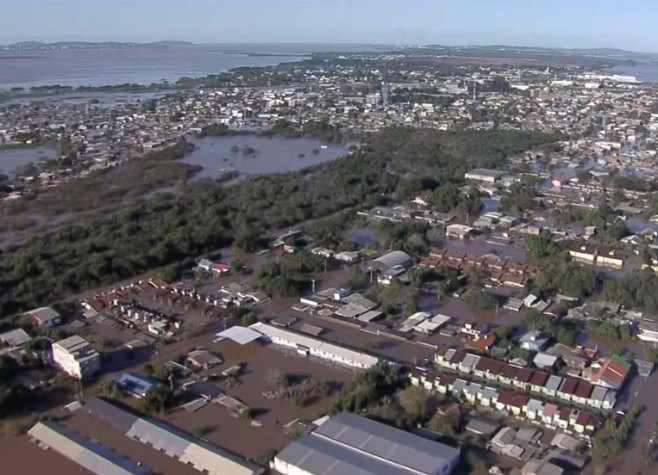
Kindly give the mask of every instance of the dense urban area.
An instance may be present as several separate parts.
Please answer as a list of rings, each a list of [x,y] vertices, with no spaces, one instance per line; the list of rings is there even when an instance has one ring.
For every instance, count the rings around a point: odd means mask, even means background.
[[[658,378],[653,371],[658,358],[658,85],[608,71],[625,59],[581,52],[423,47],[373,53],[317,54],[298,62],[149,85],[16,87],[0,94],[0,318],[0,447],[4,465],[23,475],[49,473],[120,474],[428,475],[467,474],[553,475],[654,474],[658,469]],[[92,47],[88,45],[27,43],[4,48],[10,51]],[[289,145],[286,168],[278,168],[269,148],[282,143]],[[215,154],[202,164],[192,160],[203,149]],[[18,156],[27,157],[10,170],[3,164]]]

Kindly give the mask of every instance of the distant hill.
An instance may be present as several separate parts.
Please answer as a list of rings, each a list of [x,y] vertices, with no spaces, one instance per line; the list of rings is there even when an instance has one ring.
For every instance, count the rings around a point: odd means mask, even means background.
[[[447,46],[432,44],[419,47],[422,48],[447,51],[462,51],[501,52],[531,53],[549,55],[582,56],[590,56],[614,58],[654,58],[658,56],[656,53],[650,53],[636,52],[613,48],[562,48],[540,47],[517,46],[503,45],[473,45]]]
[[[163,48],[187,46],[193,45],[193,43],[182,41],[161,41],[149,43],[119,42],[65,42],[47,43],[35,41],[27,41],[6,45],[0,45],[0,51],[45,51],[68,50],[82,50],[105,49],[127,49],[150,48]]]

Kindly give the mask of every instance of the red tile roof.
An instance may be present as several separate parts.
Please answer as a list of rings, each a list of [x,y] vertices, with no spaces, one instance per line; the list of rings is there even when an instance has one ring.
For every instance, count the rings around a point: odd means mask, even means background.
[[[548,379],[549,375],[547,373],[540,371],[535,371],[531,380],[530,381],[531,384],[535,386],[543,387]]]
[[[572,412],[572,409],[568,408],[561,408],[559,412],[559,418],[564,421],[568,421],[570,416]]]
[[[450,375],[444,374],[443,373],[440,377],[439,382],[440,384],[445,386],[446,385],[454,383],[454,382],[456,378]]]
[[[595,376],[594,380],[597,381],[603,378],[610,380],[614,384],[621,386],[630,372],[630,365],[624,360],[618,357],[612,357],[605,362]]]
[[[565,378],[559,390],[559,392],[560,392],[571,395],[574,394],[578,381],[574,379],[569,378]]]
[[[500,374],[501,374],[502,377],[507,378],[513,378],[519,368],[519,367],[514,366],[510,365],[506,365],[502,370]]]
[[[463,351],[459,350],[457,350],[453,356],[453,357],[450,362],[452,364],[458,364],[462,362],[465,358],[467,355],[467,353]]]
[[[483,352],[488,351],[491,346],[493,346],[496,340],[496,336],[492,333],[484,335],[477,338],[472,339],[468,339],[466,343],[466,347],[474,350]]]
[[[593,386],[586,382],[583,381],[579,382],[577,387],[575,393],[576,396],[582,398],[589,398],[593,390]]]
[[[498,398],[498,402],[505,405],[511,404],[515,400],[514,399],[513,395],[509,392],[503,390],[499,392]]]
[[[552,416],[559,413],[560,409],[559,408],[556,404],[548,403],[546,403],[543,412],[545,416]]]
[[[575,423],[579,425],[583,425],[584,426],[589,424],[591,418],[591,414],[589,412],[585,411],[581,411],[576,419]]]
[[[533,375],[533,370],[526,368],[519,368],[514,376],[514,380],[524,383],[529,383]]]

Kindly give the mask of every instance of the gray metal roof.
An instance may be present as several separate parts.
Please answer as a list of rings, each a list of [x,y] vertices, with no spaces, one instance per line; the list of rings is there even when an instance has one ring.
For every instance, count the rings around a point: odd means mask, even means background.
[[[98,398],[91,398],[83,406],[84,410],[91,415],[100,419],[125,433],[128,432],[133,425],[139,418],[136,416],[126,411],[121,409],[116,406]]]
[[[96,443],[72,430],[52,422],[46,421],[37,423],[28,433],[30,437],[36,440],[43,446],[50,448],[80,465],[90,471],[98,475],[151,475],[149,470],[101,445]]]
[[[182,463],[192,465],[196,470],[213,475],[252,475],[261,473],[265,470],[258,465],[217,446],[202,440],[165,422],[155,418],[140,418],[114,405],[97,398],[91,398],[85,406],[87,411],[91,414],[118,428],[127,436],[140,442],[151,446],[155,449],[163,452],[169,456],[177,459]]]
[[[406,267],[411,265],[413,261],[411,257],[406,253],[402,251],[393,251],[372,261],[371,268],[379,270],[383,272],[388,270],[396,266],[401,266]]]
[[[315,475],[407,475],[408,471],[362,453],[331,442],[316,435],[310,434],[288,445],[276,458],[300,469],[305,473]]]
[[[307,442],[316,445],[322,450],[329,445],[334,446],[345,446],[350,453],[359,452],[359,461],[367,460],[373,467],[365,471],[380,474],[393,473],[397,474],[406,473],[410,470],[426,474],[432,474],[440,472],[442,468],[460,456],[460,450],[446,445],[425,439],[416,435],[349,413],[341,413],[329,419],[310,435],[304,438],[322,438],[326,443]],[[399,468],[394,472],[382,472],[375,465],[375,461]],[[358,463],[356,459],[349,458],[349,465]],[[338,460],[338,457],[330,457],[332,461]],[[333,448],[325,450],[338,450]]]

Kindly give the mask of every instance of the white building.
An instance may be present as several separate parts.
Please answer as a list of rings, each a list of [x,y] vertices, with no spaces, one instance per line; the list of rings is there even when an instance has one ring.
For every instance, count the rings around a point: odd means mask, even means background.
[[[53,363],[56,367],[70,376],[78,379],[82,379],[99,371],[100,367],[100,355],[88,342],[78,335],[75,335],[52,344],[52,359]]]
[[[302,355],[311,355],[337,363],[343,364],[348,366],[366,369],[376,365],[379,361],[378,358],[367,354],[349,349],[317,339],[286,330],[260,322],[250,326],[250,328],[257,331],[275,344],[292,348]]]

